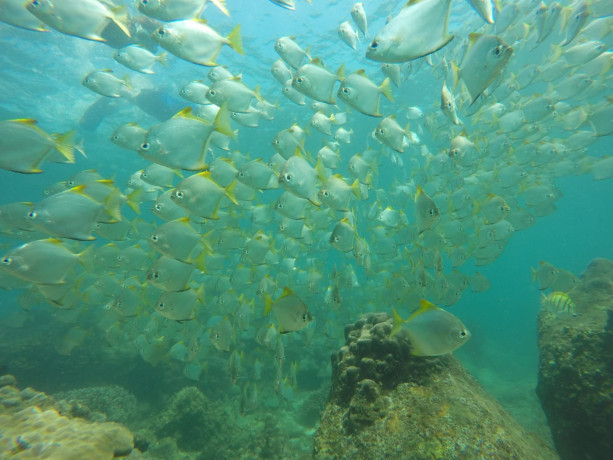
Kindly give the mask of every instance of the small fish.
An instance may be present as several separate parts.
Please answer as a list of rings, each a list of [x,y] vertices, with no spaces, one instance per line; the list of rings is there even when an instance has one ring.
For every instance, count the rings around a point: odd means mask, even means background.
[[[324,184],[318,193],[318,197],[322,203],[333,209],[340,211],[349,211],[349,204],[352,198],[361,198],[361,191],[359,181],[356,179],[350,186],[339,174],[327,178]]]
[[[344,65],[341,65],[336,74],[333,73],[326,68],[318,57],[308,63],[298,68],[294,74],[292,81],[292,87],[303,94],[317,101],[324,102],[331,104],[335,104],[334,95],[334,87],[336,82],[344,78]]]
[[[77,262],[87,258],[92,250],[79,254],[75,254],[65,247],[60,239],[42,239],[26,243],[7,252],[0,260],[0,268],[12,275],[31,282],[43,284],[63,284],[67,275]]]
[[[131,36],[127,23],[128,19],[126,5],[116,6],[111,9],[107,7],[108,3],[103,3],[96,0],[65,0],[61,1],[41,0],[25,1],[25,8],[36,17],[51,27],[65,34],[96,41],[106,41],[100,36],[111,21],[118,26],[127,37]]]
[[[192,214],[201,217],[212,219],[218,219],[218,211],[223,197],[227,198],[237,206],[238,203],[234,195],[234,185],[232,184],[224,188],[212,180],[210,171],[205,171],[185,178],[177,185],[171,198],[176,204],[186,209]]]
[[[207,93],[207,97],[210,102],[219,106],[226,105],[228,110],[232,112],[248,112],[251,106],[251,102],[254,97],[261,101],[262,98],[257,87],[253,91],[243,83],[240,77],[233,77],[216,81],[210,87]]]
[[[375,37],[369,46],[365,56],[372,60],[391,63],[399,63],[417,59],[435,52],[447,45],[455,36],[446,34],[452,0],[410,0],[398,14],[389,21]]]
[[[394,327],[391,334],[394,335],[401,330],[405,331],[412,345],[411,353],[416,356],[438,356],[450,353],[466,343],[470,339],[471,335],[469,331],[457,317],[422,298],[420,302],[420,308],[406,320],[402,319],[394,309]]]
[[[95,240],[91,233],[97,220],[102,220],[102,213],[105,206],[86,194],[84,184],[47,197],[33,206],[27,215],[34,228],[50,235],[84,241]]]
[[[180,96],[189,101],[198,104],[204,105],[211,104],[206,95],[210,87],[201,80],[194,80],[184,85],[179,92]]]
[[[89,89],[103,96],[117,98],[121,97],[126,94],[126,90],[131,90],[132,88],[129,77],[127,75],[120,79],[115,76],[111,70],[105,69],[101,70],[97,70],[90,73],[82,80],[82,84]]]
[[[404,147],[408,144],[407,137],[408,126],[404,129],[398,124],[394,115],[381,119],[381,121],[375,129],[375,137],[381,142],[396,151],[402,153],[404,152]]]
[[[278,177],[272,169],[263,163],[261,159],[257,159],[246,163],[239,167],[236,176],[237,180],[249,186],[260,190],[264,190],[278,188]]]
[[[355,50],[357,49],[357,41],[359,40],[358,36],[358,32],[354,30],[349,21],[345,21],[339,25],[338,32],[341,39],[350,47]]]
[[[353,130],[351,128],[349,131],[342,127],[340,127],[335,131],[334,136],[335,141],[336,141],[343,144],[350,144],[351,142],[351,135],[353,134]]]
[[[300,155],[294,155],[287,160],[282,168],[278,178],[279,185],[288,191],[301,198],[307,199],[316,206],[320,205],[317,197],[317,193],[319,189],[319,178],[316,170]]]
[[[559,274],[559,270],[556,267],[549,263],[544,261],[539,261],[538,269],[531,268],[532,274],[532,281],[534,282],[538,280],[538,289],[543,290],[548,288],[552,286],[556,281]]]
[[[205,300],[204,295],[204,287],[202,284],[198,290],[192,289],[188,289],[181,291],[169,291],[162,294],[154,304],[154,308],[156,312],[168,319],[179,322],[188,321],[194,319],[196,313],[195,310],[199,304],[203,305]]]
[[[111,137],[111,141],[119,146],[129,150],[138,151],[145,139],[147,132],[147,130],[143,128],[136,123],[127,123],[127,124],[119,126],[113,133]]]
[[[578,0],[572,10],[568,10],[568,12],[564,18],[561,29],[566,31],[566,36],[561,45],[564,46],[572,42],[579,33],[585,24],[590,14],[588,8],[587,3],[583,0]]]
[[[197,19],[174,21],[161,26],[151,34],[151,38],[162,47],[176,56],[191,62],[205,66],[218,66],[215,60],[223,45],[227,45],[240,54],[244,54],[240,32],[240,25],[236,26],[227,37],[221,36],[203,20]]]
[[[363,4],[363,2],[359,2],[354,4],[351,11],[351,15],[356,24],[365,37],[369,36],[368,35],[368,30],[367,19]]]
[[[308,50],[303,50],[295,41],[294,37],[286,36],[280,38],[275,42],[274,49],[285,62],[295,69],[298,69],[302,64],[305,57],[310,60]]]
[[[493,35],[483,35],[476,33],[469,34],[470,44],[465,56],[459,69],[454,67],[456,83],[458,78],[462,79],[471,97],[471,104],[475,102],[480,95],[486,90],[495,79],[499,76],[513,54],[513,48],[504,43],[501,38]]]
[[[461,124],[460,120],[458,119],[456,106],[455,99],[453,95],[444,83],[442,88],[441,95],[441,109],[445,115],[453,124],[457,125]]]
[[[390,82],[389,78],[385,78],[382,84],[378,86],[367,77],[364,70],[361,69],[349,75],[342,81],[337,93],[338,97],[350,106],[367,115],[378,117],[382,115],[379,112],[379,97],[382,93],[386,98],[392,102],[394,101],[391,90]]]
[[[27,174],[38,173],[42,172],[39,166],[46,157],[54,150],[59,151],[65,159],[74,164],[74,130],[63,135],[50,135],[36,126],[37,121],[33,119],[16,119],[0,121],[0,168],[11,171]]]
[[[148,269],[145,276],[148,282],[154,286],[166,291],[183,291],[187,289],[189,280],[194,272],[194,266],[180,261],[162,254]]]
[[[218,351],[223,351],[228,352],[232,343],[233,339],[233,330],[232,325],[228,317],[224,317],[211,331],[209,337],[212,343]]]
[[[271,66],[271,73],[280,84],[283,84],[289,80],[291,80],[293,76],[290,70],[283,59],[279,59]]]
[[[355,246],[355,242],[357,234],[355,227],[350,224],[348,218],[342,218],[335,226],[329,238],[330,245],[342,252],[346,253],[353,250]]]
[[[557,291],[551,293],[547,295],[542,294],[541,301],[541,305],[545,308],[555,313],[566,313],[576,315],[576,305],[567,293]]]
[[[156,62],[166,66],[168,65],[167,60],[167,53],[163,53],[156,55],[139,45],[127,45],[116,52],[113,57],[119,63],[133,70],[146,74],[153,74],[154,72],[152,68]]]
[[[194,262],[205,248],[204,240],[203,236],[191,227],[189,218],[183,218],[167,222],[157,227],[149,237],[148,241],[152,248],[161,254],[168,256],[187,263]]]
[[[289,287],[284,287],[282,295],[274,301],[268,294],[265,294],[265,315],[274,310],[279,323],[279,332],[282,334],[300,330],[308,326],[313,319],[307,306]]]
[[[419,233],[421,233],[433,226],[440,216],[439,211],[435,203],[424,191],[420,186],[417,186],[417,192],[415,198],[415,215]]]

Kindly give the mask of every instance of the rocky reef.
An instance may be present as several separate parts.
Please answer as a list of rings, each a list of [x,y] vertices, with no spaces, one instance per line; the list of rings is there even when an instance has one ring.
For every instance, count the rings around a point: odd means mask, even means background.
[[[367,315],[345,328],[345,345],[332,356],[332,384],[329,398],[315,438],[314,457],[318,459],[359,459],[392,458],[431,459],[516,458],[553,459],[558,457],[537,438],[529,434],[503,410],[499,403],[489,396],[452,355],[436,357],[418,357],[411,355],[411,345],[402,331],[390,338],[393,322],[387,313],[376,313]]]
[[[549,422],[557,451],[562,459],[591,459],[610,458],[613,446],[613,262],[603,259],[594,259],[580,278],[581,282],[567,293],[575,305],[575,313],[558,313],[542,307],[538,317],[538,341],[540,356],[537,392]]]
[[[93,423],[81,418],[75,418],[60,413],[71,409],[57,402],[53,398],[29,388],[19,390],[13,377],[8,374],[0,378],[0,458],[32,459],[93,460],[104,460],[120,457],[138,458],[138,453],[132,457],[133,447],[133,437],[131,432],[123,426],[115,422]]]

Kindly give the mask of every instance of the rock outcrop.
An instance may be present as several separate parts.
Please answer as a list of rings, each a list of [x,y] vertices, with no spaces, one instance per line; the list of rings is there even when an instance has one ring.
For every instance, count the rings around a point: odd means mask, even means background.
[[[537,392],[547,417],[558,453],[564,459],[599,459],[610,458],[613,449],[613,262],[603,259],[594,259],[581,277],[581,282],[567,294],[575,304],[575,314],[554,312],[546,308],[541,309],[538,319],[538,341],[540,356]]]
[[[402,332],[390,338],[393,325],[391,317],[384,313],[366,315],[345,329],[346,345],[332,356],[332,385],[329,400],[323,413],[320,427],[316,435],[314,453],[316,459],[359,459],[392,458],[429,459],[518,458],[553,459],[558,457],[537,439],[525,432],[479,384],[469,375],[456,358],[451,355],[436,357],[412,357],[410,344]]]

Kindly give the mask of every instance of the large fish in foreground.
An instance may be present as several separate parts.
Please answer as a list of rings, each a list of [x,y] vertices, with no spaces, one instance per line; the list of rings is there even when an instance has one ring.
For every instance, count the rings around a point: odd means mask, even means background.
[[[513,48],[503,42],[500,37],[492,35],[484,35],[473,33],[469,35],[470,39],[470,45],[459,69],[454,68],[456,74],[455,82],[460,77],[464,83],[471,97],[471,104],[475,102],[476,100],[500,74],[511,57],[513,53]]]
[[[413,60],[428,55],[441,49],[453,39],[455,35],[447,35],[447,28],[450,12],[451,0],[410,0],[397,16],[390,20],[375,37],[366,52],[366,57],[376,61],[391,63],[399,63]]]
[[[470,332],[457,317],[427,301],[422,299],[420,303],[420,308],[406,320],[402,319],[394,309],[394,328],[391,335],[395,334],[401,329],[405,331],[412,345],[412,354],[416,356],[438,356],[452,352],[467,342],[471,336]]]

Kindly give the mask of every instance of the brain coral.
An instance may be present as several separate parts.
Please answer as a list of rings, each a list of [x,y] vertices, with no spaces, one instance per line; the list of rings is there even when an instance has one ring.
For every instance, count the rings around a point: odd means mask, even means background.
[[[6,413],[0,413],[0,458],[31,459],[75,460],[106,460],[115,457],[128,455],[133,447],[133,437],[129,430],[116,423],[90,423],[79,418],[71,419],[60,415],[54,410],[42,411],[36,407],[29,407],[12,414]]]

